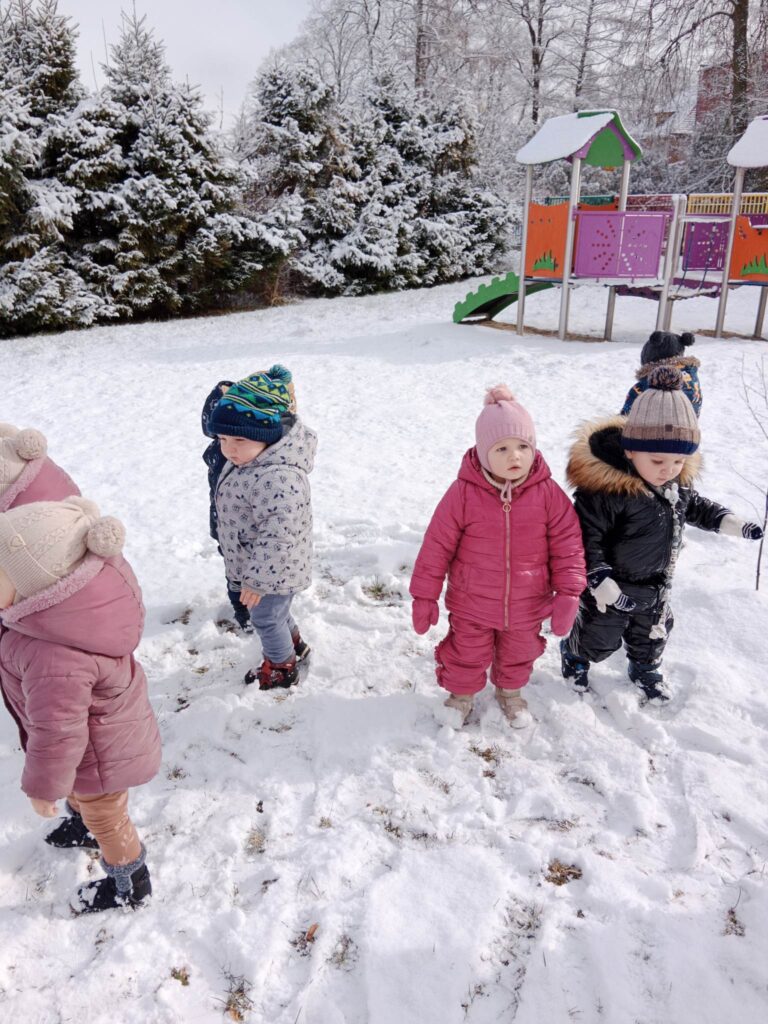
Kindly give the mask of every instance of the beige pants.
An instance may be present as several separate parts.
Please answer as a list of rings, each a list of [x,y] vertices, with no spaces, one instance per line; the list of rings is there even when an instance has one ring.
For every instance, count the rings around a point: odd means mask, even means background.
[[[141,844],[134,826],[128,814],[128,791],[94,796],[77,795],[73,793],[67,798],[71,808],[79,813],[88,829],[98,841],[104,860],[111,865],[121,865],[131,863],[137,859],[141,852]]]

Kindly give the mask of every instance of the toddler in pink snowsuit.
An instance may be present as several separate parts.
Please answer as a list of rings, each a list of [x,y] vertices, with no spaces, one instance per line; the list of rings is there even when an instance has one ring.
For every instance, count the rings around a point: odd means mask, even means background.
[[[445,705],[459,710],[465,722],[471,712],[473,696],[484,688],[489,665],[499,707],[511,722],[528,706],[519,692],[529,679],[534,661],[543,653],[546,642],[540,633],[542,622],[551,616],[553,633],[567,636],[577,614],[580,594],[586,586],[584,554],[579,520],[568,497],[552,479],[550,471],[537,446],[532,418],[504,385],[489,390],[476,424],[476,445],[465,453],[458,477],[439,503],[428,528],[415,565],[410,588],[414,629],[421,635],[439,620],[438,600],[447,574],[446,605],[450,613],[448,634],[435,649],[438,683],[450,693]]]

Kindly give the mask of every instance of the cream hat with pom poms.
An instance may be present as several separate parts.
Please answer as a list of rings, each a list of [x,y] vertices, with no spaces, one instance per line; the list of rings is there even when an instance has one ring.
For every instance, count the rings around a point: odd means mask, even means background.
[[[122,552],[125,534],[123,524],[113,517],[101,517],[97,505],[88,499],[74,496],[63,501],[31,503],[0,514],[0,568],[8,575],[20,598],[29,597],[53,585],[76,569],[89,551],[106,559]]]
[[[20,430],[7,423],[0,423],[0,495],[19,478],[27,463],[45,456],[47,451],[47,443],[43,434],[33,428]]]

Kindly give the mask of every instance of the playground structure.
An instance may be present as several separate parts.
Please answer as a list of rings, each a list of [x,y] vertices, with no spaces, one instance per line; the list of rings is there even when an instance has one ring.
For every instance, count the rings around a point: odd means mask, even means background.
[[[768,116],[756,117],[726,157],[736,169],[733,195],[629,195],[630,164],[642,155],[640,147],[625,129],[616,110],[580,112],[550,119],[519,152],[516,159],[527,167],[520,258],[522,280],[513,272],[480,287],[455,306],[454,322],[489,322],[511,303],[517,302],[516,333],[524,333],[526,297],[553,286],[561,287],[558,337],[566,338],[571,288],[582,283],[599,283],[609,287],[604,334],[609,341],[612,334],[616,295],[637,295],[658,300],[656,329],[670,329],[674,302],[702,294],[719,298],[715,334],[722,335],[729,287],[746,284],[761,286],[754,336],[761,338],[768,290],[768,194],[742,192],[746,169],[768,165]],[[570,196],[533,201],[533,167],[564,158],[571,162]],[[621,183],[618,195],[580,196],[582,163],[607,168],[621,167]]]

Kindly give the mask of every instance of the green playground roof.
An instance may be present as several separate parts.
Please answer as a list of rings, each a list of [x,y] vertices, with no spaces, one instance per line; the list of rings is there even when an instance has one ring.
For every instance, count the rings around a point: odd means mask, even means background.
[[[516,156],[518,162],[528,165],[544,164],[577,156],[592,166],[609,167],[621,165],[625,159],[633,161],[642,155],[642,149],[625,129],[616,110],[597,111],[582,111],[548,119]]]

